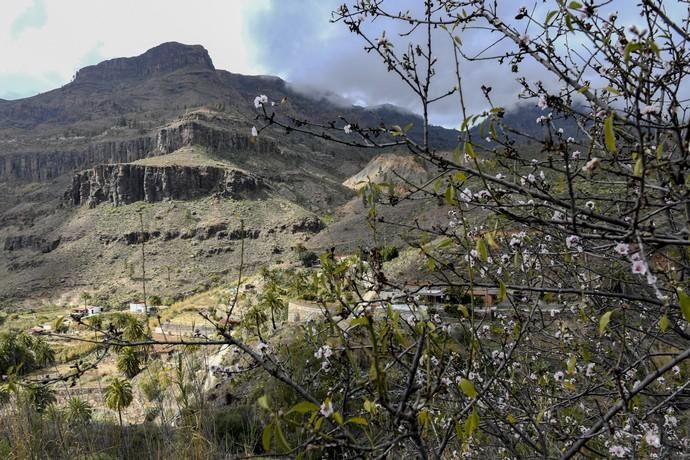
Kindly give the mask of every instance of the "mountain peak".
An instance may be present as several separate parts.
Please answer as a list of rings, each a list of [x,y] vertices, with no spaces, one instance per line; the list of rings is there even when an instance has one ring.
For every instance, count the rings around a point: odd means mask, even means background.
[[[85,67],[78,71],[75,80],[76,82],[95,81],[107,81],[131,79],[144,79],[173,72],[181,69],[196,70],[216,70],[207,51],[202,45],[187,45],[175,42],[167,42],[150,49],[139,56],[107,60],[95,65]]]

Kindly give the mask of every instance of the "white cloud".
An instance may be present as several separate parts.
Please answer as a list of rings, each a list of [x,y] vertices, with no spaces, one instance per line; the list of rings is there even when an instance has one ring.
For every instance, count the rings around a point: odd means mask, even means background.
[[[198,0],[194,2],[173,0],[125,0],[115,1],[73,0],[44,0],[45,22],[34,21],[17,33],[17,21],[26,21],[26,16],[36,5],[30,0],[14,0],[3,6],[3,13],[0,17],[0,47],[3,51],[3,65],[0,71],[0,98],[20,94],[25,96],[54,88],[57,81],[68,82],[77,69],[110,58],[137,55],[163,42],[174,41],[190,44],[201,44],[209,51],[216,67],[240,73],[264,73],[265,69],[251,53],[251,33],[246,26],[247,15],[258,14],[269,7],[266,0],[236,0],[228,1]],[[25,85],[14,88],[8,87],[8,82],[14,81],[23,74],[37,85],[31,92]]]

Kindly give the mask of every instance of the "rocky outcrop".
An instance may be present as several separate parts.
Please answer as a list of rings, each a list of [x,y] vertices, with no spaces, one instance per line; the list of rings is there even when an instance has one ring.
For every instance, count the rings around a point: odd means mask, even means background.
[[[297,222],[292,224],[291,229],[291,233],[317,233],[322,230],[325,226],[324,222],[316,216],[306,217],[302,219]]]
[[[16,179],[32,181],[42,181],[54,178],[63,174],[82,169],[101,163],[119,163],[130,162],[159,154],[155,151],[156,137],[141,137],[127,140],[102,142],[87,145],[81,150],[74,149],[63,151],[59,151],[9,154],[0,156],[0,179]]]
[[[228,223],[223,222],[186,230],[166,230],[168,231],[155,230],[150,232],[146,231],[142,232],[138,231],[128,232],[121,235],[100,235],[99,240],[105,244],[118,243],[123,243],[127,245],[135,245],[155,240],[168,241],[176,239],[205,241],[214,238],[220,241],[236,241],[244,239],[249,239],[253,240],[258,239],[261,235],[261,229],[255,229],[238,228],[230,229]]]
[[[235,198],[250,198],[260,195],[266,187],[261,179],[237,170],[228,170],[223,168],[208,166],[150,166],[131,164],[110,164],[97,166],[74,175],[71,186],[64,195],[64,200],[68,205],[93,207],[101,203],[110,203],[116,206],[123,205],[139,201],[152,202],[167,200],[188,200],[203,196],[218,194]]]
[[[15,236],[10,236],[5,239],[4,248],[7,251],[13,251],[25,249],[47,253],[51,252],[57,248],[60,243],[60,238],[51,240],[33,235],[17,235]]]
[[[203,146],[214,152],[224,151],[239,152],[249,151],[259,153],[278,153],[280,150],[274,142],[261,137],[252,140],[247,129],[246,133],[216,128],[198,120],[186,120],[166,127],[160,130],[157,137],[156,147],[157,151],[164,154],[173,152],[183,147],[193,145]]]
[[[42,181],[51,179],[70,172],[88,168],[98,164],[113,163],[126,163],[145,158],[171,153],[183,147],[192,146],[206,147],[213,152],[229,152],[236,155],[245,152],[265,154],[281,152],[275,142],[261,137],[252,142],[250,135],[211,126],[201,120],[183,120],[160,129],[156,135],[123,140],[117,140],[87,144],[81,149],[73,148],[62,151],[58,150],[47,152],[19,153],[0,155],[0,179],[17,179],[29,181]]]
[[[201,45],[190,46],[174,42],[170,42],[159,45],[136,57],[111,59],[92,66],[84,67],[76,73],[75,84],[93,81],[119,81],[131,79],[144,79],[173,72],[182,69],[189,71],[214,71],[215,69],[208,53]]]

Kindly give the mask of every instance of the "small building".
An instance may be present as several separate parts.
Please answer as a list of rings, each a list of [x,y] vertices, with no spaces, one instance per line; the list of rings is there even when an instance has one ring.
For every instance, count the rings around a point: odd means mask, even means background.
[[[137,314],[144,314],[148,312],[149,315],[156,313],[159,309],[159,307],[151,305],[147,305],[142,302],[138,302],[134,303],[129,303],[129,312]]]
[[[100,306],[87,306],[87,315],[85,316],[93,316],[102,313],[103,308]]]
[[[141,302],[137,302],[135,303],[130,303],[129,306],[129,311],[130,313],[141,314],[145,314],[147,311],[147,307],[145,303]]]
[[[442,304],[446,298],[446,296],[443,289],[439,287],[422,287],[417,290],[414,295],[415,300],[423,304],[432,306]]]
[[[88,313],[88,308],[85,306],[81,307],[78,307],[72,310],[72,315],[77,317],[80,318],[86,316]]]

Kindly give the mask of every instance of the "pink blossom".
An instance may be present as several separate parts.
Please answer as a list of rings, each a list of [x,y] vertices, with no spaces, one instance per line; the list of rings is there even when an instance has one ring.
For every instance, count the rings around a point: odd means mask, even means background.
[[[618,243],[614,248],[614,250],[617,254],[622,255],[626,255],[629,253],[629,249],[630,249],[629,245],[625,243]]]
[[[566,238],[566,245],[569,249],[578,244],[580,239],[577,235],[571,235]]]
[[[647,264],[642,260],[637,260],[632,262],[632,273],[636,274],[645,275],[647,272]]]
[[[320,412],[323,416],[327,418],[331,416],[334,412],[334,410],[331,402],[330,399],[327,399],[321,404],[320,408]]]

